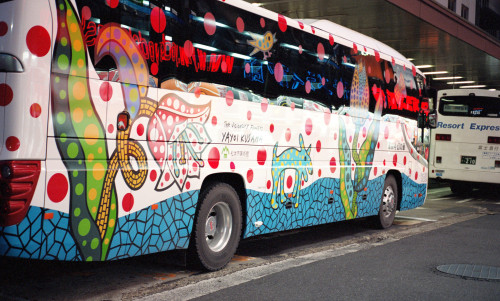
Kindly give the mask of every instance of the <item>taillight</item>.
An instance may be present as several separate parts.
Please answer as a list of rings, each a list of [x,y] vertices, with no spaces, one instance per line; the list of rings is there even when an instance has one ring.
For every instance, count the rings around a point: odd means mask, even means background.
[[[26,215],[30,206],[40,173],[41,167],[40,161],[0,161],[0,226],[8,226],[20,223]]]
[[[445,141],[451,141],[451,134],[436,134],[435,137],[436,140]]]
[[[498,137],[488,136],[488,143],[496,144],[500,144],[500,137]]]

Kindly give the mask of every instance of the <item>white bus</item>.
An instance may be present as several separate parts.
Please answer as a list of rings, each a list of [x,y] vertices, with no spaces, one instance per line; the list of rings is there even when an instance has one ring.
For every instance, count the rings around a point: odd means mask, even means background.
[[[476,89],[455,89],[453,90],[442,90],[438,92],[437,107],[437,126],[431,132],[430,178],[434,178],[449,181],[451,189],[455,194],[467,194],[480,183],[493,184],[500,184],[500,91],[491,91]]]
[[[427,146],[420,140],[423,129],[417,127],[417,116],[425,106],[425,76],[401,54],[380,42],[327,21],[308,22],[292,19],[240,0],[99,0],[2,0],[0,10],[0,255],[47,260],[90,261],[112,260],[176,249],[187,249],[195,262],[210,270],[221,269],[232,257],[241,238],[367,216],[373,217],[382,229],[391,226],[396,210],[406,210],[423,205],[428,183]]]

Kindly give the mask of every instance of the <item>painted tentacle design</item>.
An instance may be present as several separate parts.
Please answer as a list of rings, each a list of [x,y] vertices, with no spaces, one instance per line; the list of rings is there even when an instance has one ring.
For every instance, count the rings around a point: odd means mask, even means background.
[[[149,76],[146,62],[142,56],[129,33],[121,28],[118,24],[110,23],[101,28],[97,37],[95,52],[96,62],[108,55],[115,61],[122,83],[122,89],[125,108],[131,117],[129,126],[126,131],[117,131],[117,147],[111,157],[109,171],[106,175],[104,185],[105,189],[102,194],[97,218],[97,222],[102,237],[106,232],[109,222],[110,205],[112,198],[113,184],[119,168],[121,169],[125,182],[131,189],[136,190],[142,187],[147,177],[147,158],[144,150],[140,144],[130,139],[131,124],[140,117],[151,117],[156,109],[156,102],[147,98],[147,87]],[[138,166],[136,171],[130,163],[130,158],[134,158]]]
[[[155,189],[159,191],[164,190],[176,183],[179,189],[182,191],[188,177],[194,178],[198,178],[200,174],[200,170],[204,165],[201,155],[211,140],[204,125],[208,119],[211,109],[211,102],[196,104],[192,104],[183,99],[177,94],[170,93],[162,97],[158,103],[158,107],[154,115],[150,120],[148,126],[148,135],[149,147],[156,161],[161,169],[161,175],[159,178]]]
[[[99,199],[103,185],[104,173],[109,168],[106,160],[107,152],[103,127],[96,113],[89,91],[87,68],[87,49],[81,33],[75,10],[71,6],[67,0],[57,0],[57,16],[58,28],[53,57],[53,69],[51,94],[52,102],[53,125],[58,149],[68,172],[70,187],[70,225],[73,236],[83,260],[87,261],[100,260],[105,258],[113,232],[117,213],[115,208],[109,210],[108,216],[111,224],[106,235],[101,235],[95,221]]]

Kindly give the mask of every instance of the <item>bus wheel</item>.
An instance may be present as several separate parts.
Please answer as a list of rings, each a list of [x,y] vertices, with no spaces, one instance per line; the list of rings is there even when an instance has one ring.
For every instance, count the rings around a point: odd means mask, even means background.
[[[472,192],[473,188],[471,184],[466,182],[458,181],[451,181],[450,184],[450,188],[453,193],[457,195],[461,195],[462,196],[470,194]]]
[[[384,185],[378,216],[374,216],[374,220],[375,224],[378,228],[385,229],[390,227],[393,223],[395,216],[397,208],[398,196],[398,190],[397,183],[393,175],[387,175],[385,180]]]
[[[191,258],[196,265],[211,271],[218,270],[222,268],[231,260],[234,255],[238,245],[241,233],[242,223],[242,211],[240,201],[238,195],[232,186],[224,183],[219,183],[209,187],[201,192],[200,199],[201,203],[194,226],[194,234],[188,250],[192,258]]]

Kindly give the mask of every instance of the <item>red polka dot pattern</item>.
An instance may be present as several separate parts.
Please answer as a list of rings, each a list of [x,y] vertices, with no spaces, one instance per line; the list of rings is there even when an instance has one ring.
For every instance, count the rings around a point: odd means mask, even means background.
[[[28,32],[26,38],[26,42],[29,50],[32,54],[36,56],[41,57],[45,56],[50,50],[51,42],[50,36],[48,32],[44,27],[40,26],[33,26]]]

